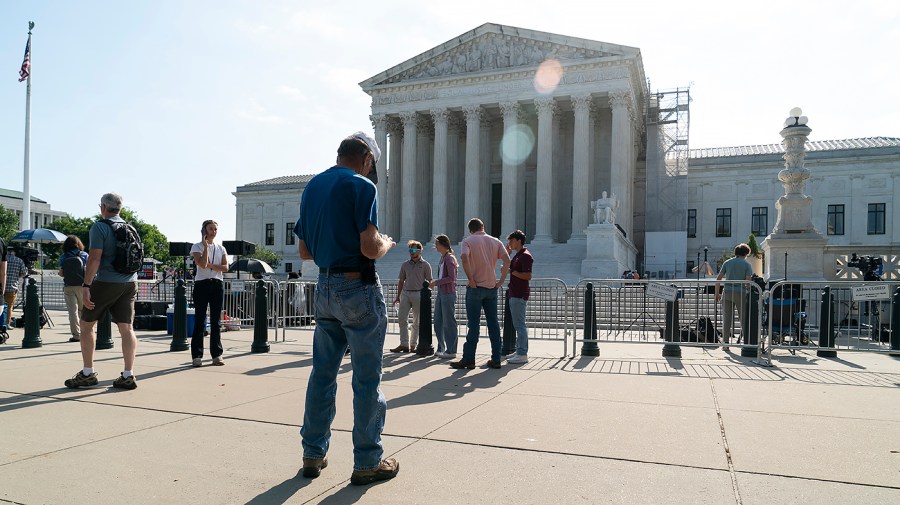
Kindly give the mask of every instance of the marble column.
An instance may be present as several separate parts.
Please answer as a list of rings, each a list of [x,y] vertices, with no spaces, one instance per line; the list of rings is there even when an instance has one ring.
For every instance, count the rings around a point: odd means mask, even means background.
[[[464,224],[474,217],[479,217],[481,182],[480,149],[480,125],[483,115],[483,109],[478,105],[469,105],[462,108],[466,119],[466,145],[465,178],[464,217]]]
[[[433,157],[433,131],[431,118],[425,114],[419,114],[417,121],[417,142],[416,155],[417,191],[414,198],[415,202],[416,226],[413,237],[423,242],[431,235],[432,214],[432,195],[433,173],[432,167]]]
[[[551,97],[541,97],[534,100],[537,111],[538,122],[537,166],[536,183],[536,223],[535,234],[532,240],[533,243],[548,243],[552,242],[553,203],[553,118],[556,107],[556,101]]]
[[[519,228],[518,222],[519,194],[520,180],[518,167],[521,163],[518,159],[517,135],[516,135],[521,107],[519,103],[514,101],[500,103],[503,120],[503,137],[501,141],[502,176],[502,189],[501,234],[507,234]]]
[[[447,157],[448,151],[448,120],[449,114],[446,108],[435,108],[430,111],[434,124],[434,157],[432,213],[433,212],[431,227],[433,234],[447,233],[448,213],[448,185],[448,161]]]
[[[386,171],[387,133],[387,117],[382,114],[369,116],[373,126],[376,141],[382,154],[376,166],[378,178],[377,188],[378,196],[378,213],[377,218],[379,227],[384,227],[387,221],[386,217],[387,209],[386,191],[387,177]]]
[[[481,168],[480,179],[480,205],[478,214],[483,220],[486,225],[486,231],[492,228],[492,170],[493,164],[491,134],[493,124],[489,118],[485,115],[480,124],[480,144],[479,164]]]
[[[611,143],[610,193],[616,196],[619,202],[619,208],[616,218],[628,235],[628,239],[633,241],[631,224],[632,216],[633,202],[628,199],[630,182],[629,180],[630,168],[633,161],[631,115],[632,101],[630,91],[624,90],[610,92],[609,101],[612,112]]]
[[[463,227],[461,214],[463,209],[461,202],[463,195],[461,190],[464,186],[464,182],[460,176],[464,176],[464,171],[460,170],[459,156],[460,142],[460,135],[463,131],[462,120],[456,115],[450,114],[448,118],[448,131],[447,142],[448,146],[447,161],[448,182],[446,192],[448,196],[447,203],[447,209],[448,217],[446,223],[446,233],[453,244],[461,240],[461,231]]]
[[[386,208],[387,224],[384,232],[395,238],[400,232],[402,173],[401,163],[403,135],[403,127],[398,118],[393,117],[388,121],[387,128],[390,136],[389,153],[389,167],[387,183],[387,193],[384,203]]]
[[[572,102],[574,111],[573,152],[573,171],[572,230],[570,240],[586,240],[585,230],[589,224],[590,206],[590,114],[592,103],[591,94],[572,95]]]
[[[417,185],[416,168],[417,134],[417,112],[401,112],[400,115],[403,126],[404,141],[403,146],[402,162],[401,219],[401,242],[414,239],[416,230],[416,205]]]

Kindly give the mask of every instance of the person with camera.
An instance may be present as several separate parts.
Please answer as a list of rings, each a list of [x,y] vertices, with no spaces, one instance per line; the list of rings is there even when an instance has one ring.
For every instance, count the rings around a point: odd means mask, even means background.
[[[717,282],[715,288],[715,297],[717,302],[721,301],[723,309],[723,351],[729,351],[727,344],[733,336],[734,320],[734,311],[737,310],[739,319],[743,328],[746,328],[746,308],[747,298],[743,284],[736,282],[726,282],[722,292],[720,282]],[[750,281],[752,277],[752,267],[746,258],[750,253],[750,247],[746,244],[742,243],[734,248],[734,257],[725,261],[721,268],[716,280],[720,281],[723,279],[731,281]]]
[[[303,453],[303,477],[316,478],[327,465],[326,454],[330,443],[339,368],[349,344],[352,365],[354,470],[351,475],[351,484],[362,485],[395,477],[399,471],[399,464],[395,458],[383,459],[382,435],[387,405],[380,388],[387,315],[382,288],[375,270],[375,260],[384,256],[395,243],[391,238],[378,232],[377,208],[376,167],[381,151],[376,141],[364,132],[357,132],[343,139],[338,147],[336,165],[317,175],[308,183],[301,198],[300,215],[295,227],[300,259],[313,261],[320,268],[315,297],[316,326],[314,331],[312,369],[308,383],[301,434]]]
[[[15,305],[21,280],[25,278],[28,274],[28,270],[25,262],[16,255],[14,250],[10,249],[7,253],[6,270],[6,282],[3,294],[5,303],[7,306],[6,321],[6,325],[10,327],[10,320],[12,309]]]
[[[84,252],[84,246],[79,237],[70,234],[63,243],[63,253],[59,260],[59,269],[58,274],[63,277],[64,283],[63,291],[68,314],[71,335],[70,342],[80,342],[80,313],[83,309],[83,296],[82,285],[84,281],[85,268],[88,260],[88,254]]]
[[[190,251],[196,270],[194,279],[193,296],[195,315],[191,343],[192,367],[202,367],[204,334],[206,325],[207,309],[209,307],[210,331],[210,353],[213,365],[222,367],[225,363],[222,357],[223,351],[221,340],[221,319],[224,300],[224,274],[228,269],[228,255],[223,245],[215,243],[219,224],[213,220],[204,220],[201,227],[202,241],[194,244]]]

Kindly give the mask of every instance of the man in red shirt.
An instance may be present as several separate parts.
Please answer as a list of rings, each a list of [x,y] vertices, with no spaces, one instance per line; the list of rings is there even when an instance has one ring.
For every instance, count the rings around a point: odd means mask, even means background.
[[[508,287],[509,307],[512,320],[516,333],[516,351],[504,357],[509,364],[524,364],[528,362],[528,336],[526,322],[526,307],[530,292],[530,287],[529,283],[532,277],[533,258],[530,252],[523,246],[527,236],[521,230],[517,230],[508,235],[506,248],[509,253],[516,252],[510,263],[510,274]]]

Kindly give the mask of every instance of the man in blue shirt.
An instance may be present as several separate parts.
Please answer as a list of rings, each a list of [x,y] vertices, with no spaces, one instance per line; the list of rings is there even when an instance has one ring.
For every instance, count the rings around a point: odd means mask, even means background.
[[[374,266],[374,260],[383,257],[395,243],[391,238],[377,232],[376,163],[381,153],[376,141],[362,132],[357,132],[340,142],[336,165],[313,178],[307,185],[302,196],[299,218],[295,227],[301,260],[314,260],[320,271],[315,294],[316,327],[314,334],[312,371],[309,379],[301,434],[303,451],[303,476],[315,479],[327,465],[326,454],[330,443],[331,427],[335,412],[336,380],[340,365],[348,345],[353,366],[352,385],[354,393],[354,467],[350,483],[360,485],[393,478],[399,472],[399,464],[394,458],[384,459],[381,438],[385,418],[386,402],[380,388],[387,317],[383,293]]]
[[[733,335],[734,320],[734,310],[737,309],[742,328],[746,328],[746,308],[747,298],[744,292],[744,284],[735,282],[725,282],[724,293],[720,291],[721,285],[716,282],[716,302],[721,301],[723,308],[723,336],[725,345],[722,350],[728,351],[727,345]],[[750,251],[749,245],[742,243],[734,248],[735,257],[725,261],[717,277],[717,281],[726,280],[737,281],[750,281],[752,277],[752,266],[745,260]]]
[[[81,335],[80,342],[84,368],[71,379],[65,381],[66,387],[73,388],[97,385],[98,381],[97,374],[93,370],[93,359],[95,343],[94,325],[108,310],[112,321],[116,323],[121,337],[125,371],[113,383],[114,388],[135,389],[137,385],[133,372],[137,341],[133,330],[134,304],[137,292],[137,275],[118,272],[112,265],[116,255],[117,241],[113,228],[102,220],[94,223],[89,231],[89,252],[82,285],[84,310],[81,319]],[[123,204],[122,196],[116,193],[107,193],[101,197],[100,214],[103,219],[113,222],[125,222],[118,216]]]

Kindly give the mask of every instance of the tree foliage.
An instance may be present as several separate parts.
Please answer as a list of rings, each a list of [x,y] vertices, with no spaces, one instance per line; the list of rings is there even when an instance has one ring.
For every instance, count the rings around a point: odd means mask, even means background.
[[[1,205],[0,206],[0,236],[7,244],[11,238],[17,233],[19,226],[19,219],[16,215],[15,211],[8,209]]]
[[[120,217],[134,226],[141,238],[144,246],[145,258],[153,258],[166,265],[171,264],[171,259],[168,253],[168,239],[156,226],[142,221],[133,210],[124,207],[120,213]],[[88,249],[89,245],[89,232],[92,225],[103,217],[96,213],[93,217],[76,218],[70,215],[49,224],[48,228],[57,230],[67,235],[77,235]]]
[[[257,245],[255,253],[241,256],[247,258],[255,258],[266,262],[274,269],[280,265],[281,259],[277,253],[264,247]]]

